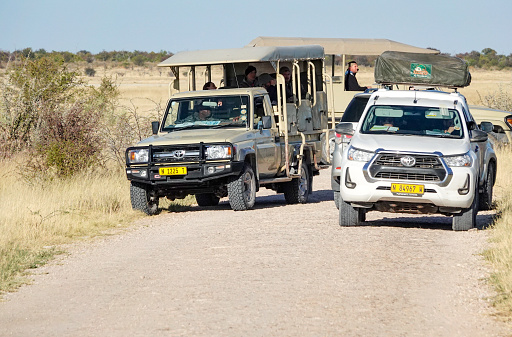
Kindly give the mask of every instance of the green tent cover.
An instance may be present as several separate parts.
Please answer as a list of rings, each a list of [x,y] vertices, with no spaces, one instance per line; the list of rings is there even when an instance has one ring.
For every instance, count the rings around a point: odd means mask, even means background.
[[[463,60],[452,56],[402,52],[386,51],[377,58],[374,73],[376,82],[382,84],[409,84],[448,87],[464,87],[469,86],[471,79],[467,63]]]

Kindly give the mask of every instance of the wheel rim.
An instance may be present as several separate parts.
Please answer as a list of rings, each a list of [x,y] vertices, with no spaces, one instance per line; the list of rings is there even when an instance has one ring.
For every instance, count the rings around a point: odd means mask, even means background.
[[[244,189],[243,195],[246,202],[250,202],[252,198],[253,188],[253,181],[252,176],[250,172],[246,172],[244,175],[243,179]]]

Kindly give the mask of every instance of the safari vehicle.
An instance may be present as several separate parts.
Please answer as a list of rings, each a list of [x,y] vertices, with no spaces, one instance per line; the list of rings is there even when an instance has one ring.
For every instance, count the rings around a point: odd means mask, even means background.
[[[492,193],[496,175],[497,159],[487,134],[494,128],[491,122],[481,122],[481,131],[468,109],[465,97],[457,92],[446,92],[430,90],[400,90],[378,89],[370,97],[359,122],[355,127],[352,123],[341,123],[336,126],[337,134],[353,136],[341,155],[340,176],[333,176],[339,187],[339,225],[344,226],[355,226],[364,221],[366,212],[371,210],[407,213],[438,213],[452,216],[452,230],[466,230],[475,227],[478,209],[490,209],[492,202]],[[386,86],[398,83],[424,84],[454,88],[468,86],[470,79],[466,64],[462,60],[439,55],[433,56],[411,53],[385,52],[378,58],[375,69],[376,81]]]
[[[158,212],[159,198],[166,197],[172,200],[194,195],[199,206],[216,206],[221,198],[228,196],[232,210],[248,210],[254,206],[256,193],[262,186],[283,194],[288,203],[306,203],[312,190],[313,176],[319,174],[320,169],[329,167],[328,137],[334,131],[328,128],[328,114],[326,86],[323,80],[324,62],[323,48],[319,46],[300,46],[296,47],[262,47],[186,52],[179,53],[160,63],[159,67],[170,67],[176,78],[170,85],[171,96],[161,122],[152,122],[153,136],[126,150],[126,174],[131,183],[131,197],[132,207],[151,215]],[[267,91],[261,87],[237,88],[243,79],[244,71],[250,65],[255,66],[259,73],[278,73],[278,68],[285,65],[293,69],[292,80],[294,88],[307,87],[304,98],[294,90],[293,103],[286,102],[285,80],[282,75],[276,74],[277,90],[277,102],[271,102]],[[214,72],[220,73],[221,88],[217,90],[195,90],[203,84],[200,78],[204,73],[204,82],[211,81]],[[182,92],[183,81],[179,77],[186,73],[185,87],[188,91]]]

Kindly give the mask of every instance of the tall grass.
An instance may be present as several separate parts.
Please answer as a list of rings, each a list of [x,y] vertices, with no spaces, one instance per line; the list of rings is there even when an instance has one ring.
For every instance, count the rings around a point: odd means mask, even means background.
[[[21,169],[17,163],[25,160],[0,161],[0,221],[0,291],[12,290],[22,281],[18,278],[25,269],[34,267],[45,262],[58,252],[56,246],[78,238],[95,236],[110,228],[127,223],[137,217],[139,213],[132,211],[129,198],[129,185],[123,173],[119,169],[100,174],[91,171],[66,179],[57,179],[28,183],[22,180],[17,172]]]
[[[491,247],[485,251],[484,255],[494,268],[490,278],[492,285],[496,288],[497,295],[494,299],[494,304],[501,314],[506,320],[512,320],[512,189],[510,189],[512,182],[512,177],[510,173],[512,170],[512,148],[508,147],[501,147],[496,150],[498,158],[498,173],[495,187],[497,217],[491,229]]]

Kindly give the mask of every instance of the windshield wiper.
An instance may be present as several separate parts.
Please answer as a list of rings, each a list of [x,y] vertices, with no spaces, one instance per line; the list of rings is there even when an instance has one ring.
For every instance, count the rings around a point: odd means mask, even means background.
[[[238,126],[245,127],[245,124],[241,124],[237,122],[233,122],[225,124],[220,124],[212,127],[213,129],[220,128],[228,126]]]

